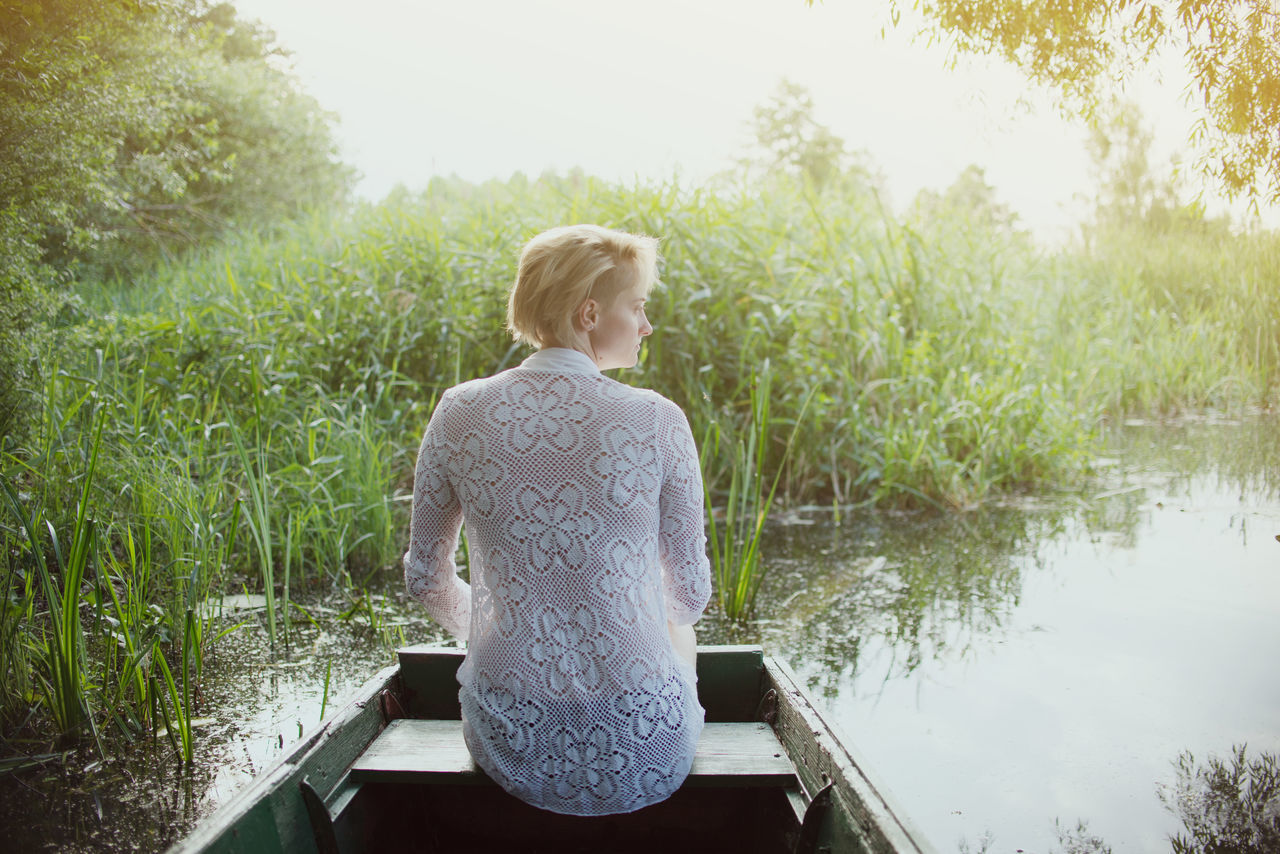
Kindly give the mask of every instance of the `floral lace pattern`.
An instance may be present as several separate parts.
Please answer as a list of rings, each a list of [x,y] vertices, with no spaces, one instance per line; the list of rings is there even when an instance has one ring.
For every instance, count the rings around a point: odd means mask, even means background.
[[[603,448],[592,461],[592,468],[605,482],[605,492],[610,503],[619,508],[625,508],[635,501],[655,501],[657,492],[656,466],[657,449],[652,441],[646,442],[641,435],[623,423],[608,430],[603,435]]]
[[[594,515],[587,507],[583,490],[574,483],[566,483],[553,493],[545,493],[536,486],[528,485],[520,487],[515,493],[515,510],[509,532],[520,545],[530,567],[539,572],[546,572],[558,564],[577,565],[584,561],[589,541],[598,526]]]
[[[692,668],[676,658],[665,623],[690,624],[699,618],[710,595],[710,573],[705,551],[702,486],[696,447],[683,412],[664,397],[605,378],[583,354],[555,349],[537,352],[517,368],[451,389],[442,396],[424,435],[417,463],[410,545],[404,561],[407,588],[448,631],[467,642],[468,655],[459,672],[464,734],[474,759],[500,785],[531,804],[560,813],[595,815],[632,811],[668,797],[686,777],[703,721]],[[471,584],[458,577],[455,557],[462,524],[468,530]]]

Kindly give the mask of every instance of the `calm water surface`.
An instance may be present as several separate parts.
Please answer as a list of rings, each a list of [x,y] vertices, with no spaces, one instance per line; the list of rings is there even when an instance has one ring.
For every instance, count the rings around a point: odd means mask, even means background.
[[[1095,487],[1082,495],[971,514],[853,517],[834,527],[829,513],[789,526],[770,543],[776,573],[766,592],[771,603],[759,632],[824,700],[836,721],[939,851],[972,850],[1045,852],[1060,849],[1054,821],[1073,829],[1081,819],[1116,851],[1165,851],[1181,824],[1158,800],[1157,787],[1175,782],[1173,762],[1181,751],[1226,756],[1233,745],[1247,743],[1251,752],[1280,750],[1280,487],[1280,425],[1274,419],[1241,422],[1127,426],[1113,437],[1113,455]]]

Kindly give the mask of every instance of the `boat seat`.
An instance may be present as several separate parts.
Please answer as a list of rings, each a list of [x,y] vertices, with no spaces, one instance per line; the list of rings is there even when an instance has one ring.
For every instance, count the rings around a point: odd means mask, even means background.
[[[460,784],[493,785],[492,781],[474,762],[464,743],[461,721],[402,718],[392,721],[355,762],[350,769],[350,780],[361,783],[387,782],[455,785]],[[798,785],[794,769],[775,733],[767,724],[752,722],[719,722],[704,724],[686,786],[751,787],[771,787],[792,788]]]

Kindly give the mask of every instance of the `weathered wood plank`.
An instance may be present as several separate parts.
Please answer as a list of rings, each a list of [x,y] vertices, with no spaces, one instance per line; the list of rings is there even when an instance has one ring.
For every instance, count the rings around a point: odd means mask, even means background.
[[[489,780],[476,765],[463,742],[461,721],[403,720],[392,722],[351,767],[351,778],[361,782],[412,782],[432,784],[483,784]],[[771,729],[766,724],[738,722],[707,724],[699,741],[688,783],[695,786],[726,785],[734,786],[791,785],[795,783],[795,770]]]
[[[705,721],[710,722],[747,721],[756,720],[755,711],[762,694],[763,654],[761,646],[716,646],[713,653],[705,649],[697,656],[698,689],[699,699],[706,712]]]
[[[754,719],[756,706],[762,693],[763,651],[758,645],[715,646],[713,651],[697,656],[698,692],[708,722],[745,721]],[[398,651],[407,713],[410,717],[458,720],[460,716],[456,672],[465,657],[465,650],[421,644],[403,648]]]
[[[401,674],[402,696],[409,717],[459,720],[461,715],[456,672],[467,654],[464,649],[435,647],[423,644],[398,649]]]

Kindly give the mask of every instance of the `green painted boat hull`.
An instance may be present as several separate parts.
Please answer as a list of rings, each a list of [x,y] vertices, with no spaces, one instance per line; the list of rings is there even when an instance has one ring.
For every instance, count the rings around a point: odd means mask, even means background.
[[[745,784],[700,785],[693,779],[669,800],[628,815],[588,818],[561,816],[525,805],[492,784],[425,785],[402,782],[358,782],[348,771],[393,717],[456,721],[460,716],[455,673],[465,654],[457,649],[413,647],[400,651],[399,663],[375,675],[351,702],[171,849],[172,854],[321,854],[374,851],[702,851],[706,850],[863,852],[885,854],[932,851],[846,740],[837,735],[785,665],[752,646],[700,647],[698,657],[699,693],[708,724],[766,720],[795,769],[796,782],[786,788]]]

